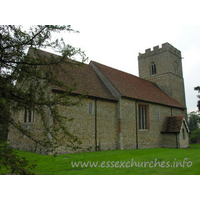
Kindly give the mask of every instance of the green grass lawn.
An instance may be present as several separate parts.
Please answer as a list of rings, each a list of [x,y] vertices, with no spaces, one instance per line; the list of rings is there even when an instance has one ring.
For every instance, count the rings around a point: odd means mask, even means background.
[[[164,148],[124,150],[118,150],[106,151],[92,152],[71,154],[59,155],[55,157],[54,156],[42,155],[28,152],[24,151],[15,150],[18,154],[18,155],[26,158],[32,163],[38,163],[33,172],[38,175],[99,175],[166,175],[200,175],[200,144],[193,144],[187,149],[174,149]],[[78,164],[79,161],[84,162],[89,164],[90,161],[95,163],[98,162],[97,167],[90,167],[88,164],[88,167],[82,167],[80,162],[78,167],[72,167],[72,162],[76,162]],[[180,165],[176,166],[178,161],[183,165],[184,158],[185,162],[184,167]],[[136,168],[135,164],[140,164]],[[132,166],[130,164],[136,162]]]

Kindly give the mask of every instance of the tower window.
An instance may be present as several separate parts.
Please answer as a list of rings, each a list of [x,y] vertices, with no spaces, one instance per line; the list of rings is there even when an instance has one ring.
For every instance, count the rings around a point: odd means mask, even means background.
[[[155,75],[156,73],[156,65],[153,61],[150,66],[151,74],[151,75]]]
[[[178,75],[178,65],[176,61],[174,65],[175,74]]]

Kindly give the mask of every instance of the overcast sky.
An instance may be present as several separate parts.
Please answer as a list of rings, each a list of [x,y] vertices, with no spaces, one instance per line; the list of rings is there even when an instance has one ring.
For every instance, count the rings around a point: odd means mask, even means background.
[[[79,47],[84,50],[90,61],[93,60],[117,69],[136,75],[138,75],[138,61],[137,59],[139,52],[144,53],[146,48],[152,48],[157,45],[161,46],[163,43],[168,42],[182,52],[182,57],[183,73],[185,81],[186,100],[188,112],[197,110],[197,93],[193,87],[200,85],[199,77],[200,57],[200,41],[199,4],[197,0],[183,1],[170,0],[166,1],[154,0],[146,0],[140,1],[126,0],[120,1],[106,0],[96,1],[92,0],[54,1],[40,1],[36,0],[31,5],[26,8],[19,5],[25,5],[23,0],[18,1],[6,1],[1,13],[5,21],[7,13],[6,6],[13,14],[11,20],[4,23],[27,24],[70,24],[75,29],[80,31],[79,35],[71,33],[63,35],[66,43]]]
[[[163,43],[168,42],[178,49],[182,52],[182,58],[183,74],[185,82],[185,89],[188,112],[197,110],[197,93],[194,89],[194,87],[200,85],[199,75],[200,59],[200,26],[190,25],[181,25],[173,26],[169,25],[163,26],[154,26],[126,25],[107,26],[105,30],[96,25],[89,27],[79,25],[77,28],[80,30],[80,34],[72,35],[68,35],[69,43],[75,46],[80,47],[84,50],[90,61],[93,60],[117,69],[133,74],[138,76],[138,56],[139,52],[143,54],[148,47],[152,49],[159,44],[160,48]]]

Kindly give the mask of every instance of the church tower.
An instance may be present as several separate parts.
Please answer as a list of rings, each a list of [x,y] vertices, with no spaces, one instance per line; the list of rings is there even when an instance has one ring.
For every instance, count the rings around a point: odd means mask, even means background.
[[[149,49],[146,49],[144,54],[139,53],[138,59],[139,73],[139,77],[150,81],[154,82],[169,95],[177,100],[186,108],[185,95],[184,83],[182,67],[181,52],[168,43],[164,43],[160,49],[159,46],[154,46],[153,50]]]

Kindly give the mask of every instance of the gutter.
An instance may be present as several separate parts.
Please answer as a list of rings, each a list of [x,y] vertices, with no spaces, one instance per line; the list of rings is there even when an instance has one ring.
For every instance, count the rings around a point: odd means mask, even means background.
[[[108,101],[115,102],[119,101],[118,100],[114,98],[112,99],[100,97],[89,95],[78,93],[73,92],[71,93],[66,94],[69,96],[81,96],[85,98],[98,99]],[[65,93],[66,93],[66,91],[59,89],[54,89],[54,87],[51,91],[54,93],[62,93],[60,94]]]
[[[154,104],[168,107],[173,108],[182,109],[180,110],[184,110],[186,109],[182,106],[178,107],[180,106],[175,106],[167,104],[156,102],[145,100],[140,99],[131,97],[129,97],[122,95],[121,98],[130,99],[130,100],[134,100],[142,102]]]
[[[121,112],[121,98],[119,98],[118,105],[118,122],[119,136],[119,140],[118,145],[119,143],[119,149],[123,150],[122,139],[123,139],[122,134],[122,127]]]
[[[178,150],[178,133],[175,133],[176,137],[176,147]]]
[[[97,101],[95,98],[95,151],[99,150],[97,148]]]
[[[136,112],[135,110],[136,116],[136,118],[135,116],[136,120],[136,149],[138,149],[138,103],[136,100],[135,105]]]

